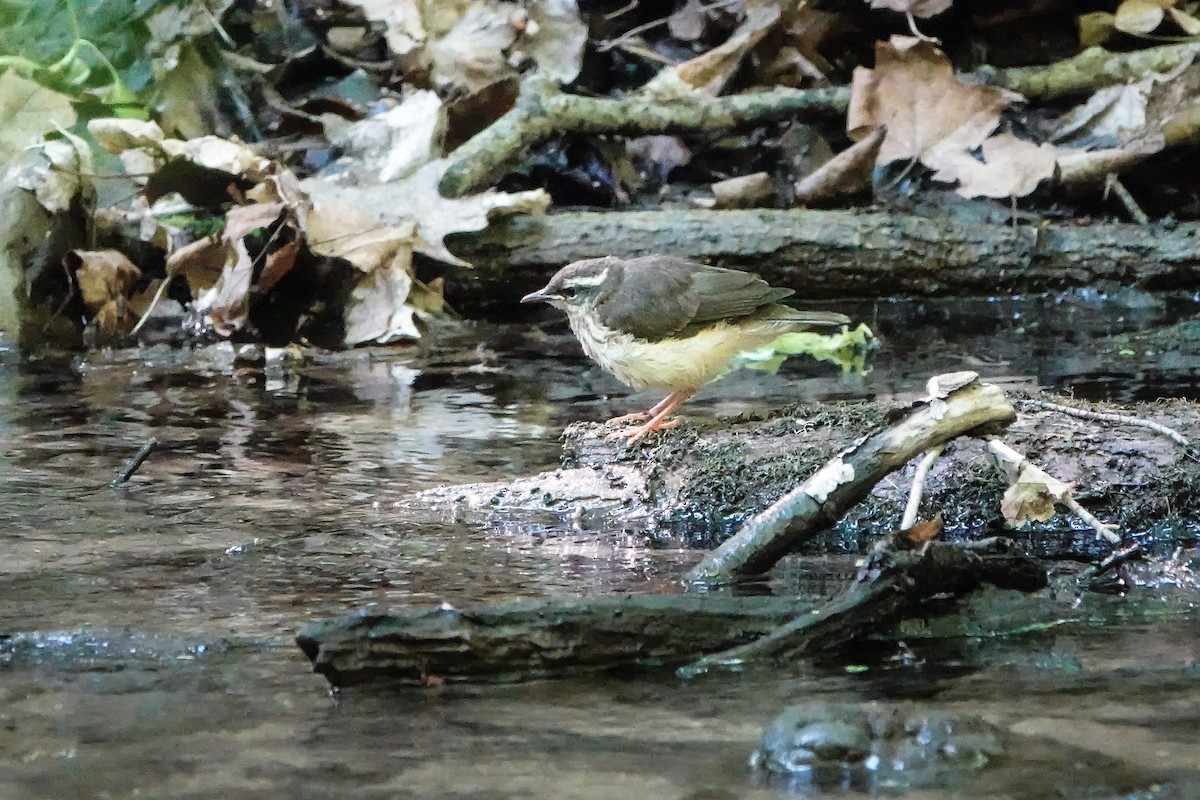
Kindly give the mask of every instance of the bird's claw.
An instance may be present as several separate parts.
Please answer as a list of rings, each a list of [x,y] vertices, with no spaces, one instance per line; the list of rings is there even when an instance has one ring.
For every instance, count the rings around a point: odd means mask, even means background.
[[[658,430],[666,430],[674,428],[678,425],[678,420],[651,422],[634,428],[616,431],[610,434],[605,438],[609,441],[615,441],[623,438],[628,440],[628,444],[632,445],[638,442],[651,432]]]
[[[633,422],[644,422],[650,418],[649,412],[636,412],[619,416],[607,420],[603,425],[608,426],[624,425]]]

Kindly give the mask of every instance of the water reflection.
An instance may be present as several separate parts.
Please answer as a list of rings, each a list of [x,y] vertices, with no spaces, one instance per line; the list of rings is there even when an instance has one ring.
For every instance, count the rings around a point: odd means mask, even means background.
[[[698,556],[681,541],[632,529],[576,530],[559,520],[496,519],[487,527],[457,524],[398,501],[417,488],[530,473],[558,462],[558,431],[573,419],[600,419],[644,404],[603,374],[591,371],[561,331],[529,338],[499,327],[461,326],[418,350],[272,356],[262,371],[239,369],[227,347],[53,356],[24,360],[0,351],[0,749],[11,762],[0,773],[0,798],[148,797],[547,797],[772,797],[777,790],[752,784],[744,763],[769,717],[796,698],[925,697],[1027,731],[1008,765],[974,783],[934,790],[926,797],[1042,797],[1047,773],[1070,775],[1064,796],[1087,796],[1200,774],[1188,720],[1200,712],[1191,645],[1200,633],[1193,616],[1141,623],[1141,632],[1058,632],[1011,642],[960,642],[948,651],[910,642],[918,661],[863,651],[861,674],[831,661],[684,684],[662,675],[423,692],[351,692],[332,699],[289,640],[300,623],[364,603],[465,602],[551,595],[668,590]],[[754,375],[704,391],[691,414],[736,414],[761,406],[832,397],[881,397],[918,392],[930,372],[986,363],[989,374],[1014,381],[1053,378],[1059,341],[1043,339],[1022,359],[1008,340],[1019,326],[1079,325],[1084,314],[981,304],[963,326],[932,305],[898,320],[887,307],[861,307],[889,341],[872,374],[841,381],[820,365],[794,364],[783,378]],[[106,485],[120,465],[151,434],[161,445],[124,489]],[[848,565],[830,561],[809,576],[817,593],[836,591]],[[1020,658],[1025,651],[1072,653],[1089,681],[1055,663]],[[1119,721],[1127,752],[1112,753],[1097,731]],[[1154,672],[1138,660],[1154,639]]]

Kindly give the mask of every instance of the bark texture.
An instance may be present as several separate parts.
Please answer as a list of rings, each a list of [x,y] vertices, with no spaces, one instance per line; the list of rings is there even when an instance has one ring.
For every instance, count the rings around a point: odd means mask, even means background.
[[[629,257],[661,252],[759,273],[770,283],[796,288],[802,297],[814,298],[919,295],[924,296],[1020,293],[1109,282],[1151,289],[1200,289],[1200,223],[1182,223],[1168,227],[1113,223],[1083,225],[1055,223],[1015,225],[880,212],[800,210],[774,210],[579,212],[505,219],[479,233],[455,237],[453,250],[476,267],[456,273],[450,282],[451,302],[496,310],[513,307],[522,295],[543,285],[547,277],[567,262],[606,255]]]

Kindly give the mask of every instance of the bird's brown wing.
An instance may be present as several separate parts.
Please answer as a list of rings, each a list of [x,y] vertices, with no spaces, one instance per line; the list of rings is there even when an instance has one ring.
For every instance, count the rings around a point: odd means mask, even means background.
[[[623,262],[619,267],[622,271],[619,280],[613,282],[613,289],[598,300],[596,309],[602,323],[607,327],[623,331],[648,341],[659,341],[680,331],[693,321],[698,307],[698,300],[692,285],[690,271],[678,268],[683,261],[666,257],[649,257]]]
[[[744,317],[793,294],[791,289],[772,287],[757,276],[750,273],[697,265],[692,274],[692,286],[698,302],[693,322],[700,323]]]
[[[744,317],[764,309],[793,294],[791,289],[773,287],[752,273],[713,267],[668,256],[648,256],[625,261],[622,266],[623,273],[616,289],[601,302],[599,309],[609,327],[617,327],[645,340],[655,341],[677,334],[685,335],[714,322]]]

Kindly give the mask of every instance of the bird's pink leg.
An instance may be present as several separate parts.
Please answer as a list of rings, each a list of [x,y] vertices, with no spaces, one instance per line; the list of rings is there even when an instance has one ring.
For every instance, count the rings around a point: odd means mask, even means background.
[[[644,424],[631,429],[622,430],[610,434],[607,438],[611,440],[622,438],[627,438],[630,444],[638,442],[652,431],[673,428],[678,422],[674,420],[664,421],[695,393],[695,389],[689,390],[681,390],[674,392],[655,407],[656,413]]]
[[[631,422],[643,422],[657,415],[676,396],[677,392],[673,392],[646,412],[637,412],[619,416],[608,420],[603,424],[607,425],[622,425]]]

